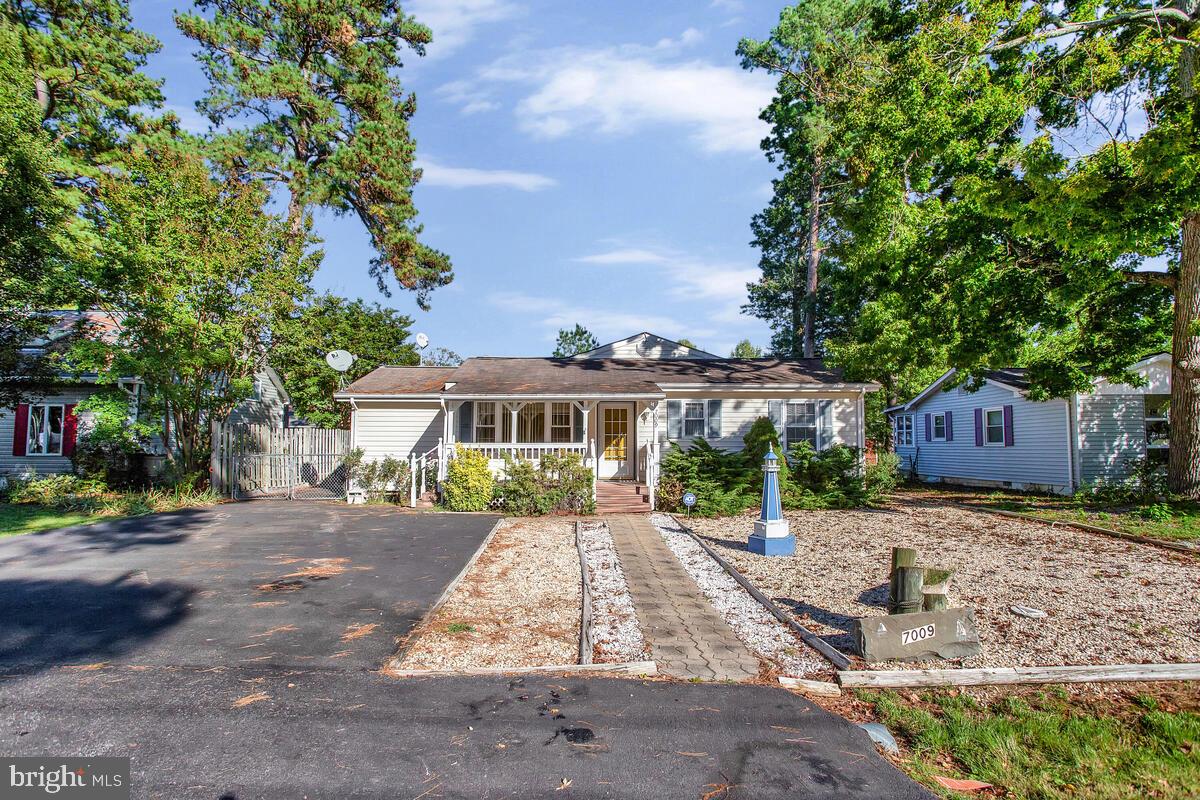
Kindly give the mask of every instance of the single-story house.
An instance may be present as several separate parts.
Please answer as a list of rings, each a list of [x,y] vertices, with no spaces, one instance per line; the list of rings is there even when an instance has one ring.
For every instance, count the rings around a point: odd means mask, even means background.
[[[758,417],[772,418],[786,446],[806,439],[822,450],[836,443],[864,447],[864,396],[878,385],[848,381],[817,358],[800,360],[721,358],[645,332],[568,358],[469,358],[457,367],[381,366],[335,395],[351,406],[351,448],[361,449],[367,459],[436,459],[439,477],[444,475],[445,457],[457,444],[487,453],[494,472],[501,475],[506,455],[535,461],[546,451],[580,453],[600,481],[633,482],[649,488],[650,504],[663,448],[672,442],[685,446],[700,437],[725,450],[741,450],[744,436]]]
[[[1146,382],[1140,387],[1095,379],[1091,393],[1038,401],[1028,399],[1029,382],[1026,370],[1013,368],[988,372],[977,391],[954,383],[955,370],[949,370],[909,402],[886,409],[891,419],[894,446],[905,470],[924,481],[1054,492],[1068,494],[1085,485],[1118,481],[1128,476],[1133,463],[1145,457],[1165,459],[1168,447],[1171,356],[1165,353],[1142,360],[1130,368]]]
[[[69,473],[72,469],[71,458],[78,438],[86,434],[93,422],[90,412],[76,412],[76,406],[85,399],[112,386],[97,384],[97,375],[63,374],[50,391],[11,408],[0,409],[0,475]],[[284,426],[289,410],[290,400],[278,374],[268,366],[256,373],[254,395],[241,403],[230,414],[229,421]],[[30,351],[47,347],[76,329],[81,319],[93,336],[112,337],[120,325],[119,316],[99,311],[71,312],[52,312],[57,319],[47,340],[29,344]],[[136,376],[120,378],[116,385],[129,396],[131,418],[136,417],[145,392],[143,382]],[[155,440],[149,447],[151,454],[165,454],[161,441]]]

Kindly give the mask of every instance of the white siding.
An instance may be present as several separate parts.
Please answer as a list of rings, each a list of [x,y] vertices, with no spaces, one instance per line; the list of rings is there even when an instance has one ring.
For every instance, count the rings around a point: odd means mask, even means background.
[[[72,465],[69,457],[57,456],[13,456],[15,414],[12,409],[1,409],[0,414],[0,474],[18,474],[37,473],[41,474],[68,473],[72,471]],[[81,387],[65,388],[60,392],[40,398],[33,402],[76,404],[100,390],[94,387],[85,386]],[[92,415],[88,412],[78,412],[78,434],[81,435],[90,427]]]
[[[439,403],[398,403],[372,402],[364,403],[360,401],[358,408],[353,414],[352,429],[352,448],[361,448],[367,460],[381,459],[389,456],[406,460],[412,452],[419,454],[435,448],[443,432],[442,412]]]
[[[907,469],[915,464],[920,479],[955,483],[977,483],[1020,488],[1044,488],[1061,492],[1070,491],[1068,404],[1065,400],[1031,401],[1005,388],[989,384],[972,394],[959,387],[946,392],[937,391],[914,409],[914,445],[896,448]],[[1009,447],[975,445],[974,410],[994,407],[1013,405],[1013,445]],[[926,441],[926,414],[951,411],[953,442]]]
[[[722,400],[721,417],[721,438],[708,441],[715,447],[728,451],[741,451],[744,447],[744,437],[758,418],[769,416],[769,400],[832,400],[831,419],[833,426],[832,443],[855,447],[859,445],[857,414],[858,395],[854,393],[791,394],[783,393],[765,393],[759,396],[748,397],[743,394],[723,395],[711,392],[668,392],[668,399],[675,400],[718,398]],[[666,400],[659,403],[659,439],[664,449],[668,444]],[[679,440],[680,446],[686,446],[690,440]],[[646,442],[651,434],[647,432]]]
[[[1131,394],[1102,393],[1078,397],[1078,442],[1081,479],[1083,483],[1110,482],[1120,480],[1128,474],[1131,461],[1147,455],[1144,415],[1145,407],[1143,395],[1139,393]]]

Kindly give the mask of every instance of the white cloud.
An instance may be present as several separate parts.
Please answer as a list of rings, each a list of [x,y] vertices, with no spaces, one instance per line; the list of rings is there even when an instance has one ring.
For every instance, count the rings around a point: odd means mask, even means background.
[[[494,170],[447,166],[427,158],[421,158],[418,163],[423,173],[420,185],[444,187],[456,189],[482,187],[505,187],[527,192],[539,191],[556,186],[558,182],[552,178],[540,174],[505,170]]]
[[[462,114],[467,115],[495,110],[500,108],[500,104],[491,99],[486,91],[481,91],[474,82],[463,80],[457,80],[441,85],[435,90],[435,94],[450,103],[460,105]]]
[[[721,309],[713,312],[715,318],[725,321],[731,321],[740,315],[740,307],[746,300],[746,284],[759,278],[759,270],[738,263],[721,261],[709,261],[676,251],[641,248],[623,248],[580,257],[573,260],[581,263],[599,265],[637,265],[652,266],[661,271],[669,281],[665,293],[678,300],[705,300],[724,305]]]
[[[711,328],[697,326],[696,322],[682,322],[667,315],[649,315],[633,311],[606,309],[590,303],[583,307],[561,299],[506,291],[491,294],[488,298],[489,304],[504,311],[539,320],[551,338],[558,329],[581,324],[604,341],[618,339],[643,330],[648,330],[669,337],[713,335]]]
[[[209,120],[193,107],[175,104],[166,104],[163,109],[178,116],[180,128],[189,133],[196,134],[206,133],[209,129]]]
[[[766,74],[746,72],[734,65],[718,65],[695,59],[680,61],[677,50],[698,40],[700,33],[689,29],[676,40],[664,40],[652,47],[634,45],[596,49],[566,48],[504,57],[480,72],[482,81],[518,83],[529,88],[514,110],[520,127],[538,138],[551,139],[593,130],[612,135],[628,134],[650,126],[675,125],[687,129],[700,149],[709,153],[736,151],[756,152],[768,128],[757,116],[772,97],[773,84]]]
[[[414,16],[417,21],[429,27],[433,35],[433,41],[428,47],[428,55],[434,58],[446,55],[461,47],[473,38],[479,26],[505,20],[522,13],[523,8],[505,0],[412,0],[405,9]]]
[[[742,11],[744,7],[742,0],[713,0],[710,4],[710,8],[736,13]]]

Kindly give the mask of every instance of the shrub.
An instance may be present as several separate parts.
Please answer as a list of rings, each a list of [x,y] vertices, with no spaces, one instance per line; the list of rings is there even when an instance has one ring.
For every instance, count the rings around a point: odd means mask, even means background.
[[[95,393],[77,404],[77,412],[91,412],[91,425],[81,437],[72,456],[73,469],[82,478],[98,480],[113,488],[125,488],[144,485],[146,481],[143,458],[146,444],[153,432],[147,424],[130,419],[129,399],[122,390],[110,389]]]
[[[681,500],[683,492],[691,491],[697,495],[697,502],[691,513],[701,516],[715,516],[737,514],[756,504],[759,499],[759,492],[754,485],[757,480],[761,486],[761,471],[757,465],[751,469],[742,453],[729,453],[716,448],[700,437],[686,451],[674,442],[663,456],[656,500],[659,507],[669,511],[683,511]]]
[[[354,485],[362,490],[367,503],[402,502],[409,491],[410,469],[409,464],[401,460],[388,456],[381,460],[365,462],[363,451],[357,448],[347,455],[342,462],[348,477]]]
[[[842,445],[835,445],[823,451],[816,451],[809,442],[802,442],[791,447],[787,456],[792,469],[792,481],[785,491],[783,500],[785,507],[810,509],[825,508],[849,508],[864,505],[868,500],[858,449]]]
[[[743,438],[744,448],[741,455],[748,468],[757,471],[752,478],[751,482],[757,494],[761,495],[762,485],[762,477],[761,466],[769,450],[773,449],[779,460],[779,481],[782,493],[790,479],[790,472],[785,453],[774,425],[768,417],[758,417]]]
[[[501,507],[508,513],[526,516],[542,515],[552,513],[592,513],[594,509],[591,470],[584,465],[581,455],[577,453],[545,453],[536,467],[529,461],[506,459],[505,479],[496,486],[495,495]]]
[[[897,454],[888,452],[879,452],[876,463],[866,466],[863,478],[864,491],[868,502],[873,503],[879,502],[896,489],[901,480],[900,465],[901,459]]]
[[[108,489],[101,481],[65,474],[56,474],[24,479],[11,479],[7,491],[7,501],[16,504],[34,504],[66,510],[96,510],[101,506]]]
[[[482,511],[487,509],[493,497],[495,484],[488,462],[486,454],[477,450],[465,448],[460,444],[456,445],[455,457],[447,464],[447,475],[442,488],[444,505],[449,509],[455,511]]]
[[[1077,500],[1085,504],[1142,506],[1175,499],[1169,489],[1165,464],[1143,457],[1131,461],[1129,475],[1124,480],[1109,482],[1101,482],[1082,488],[1076,495]]]

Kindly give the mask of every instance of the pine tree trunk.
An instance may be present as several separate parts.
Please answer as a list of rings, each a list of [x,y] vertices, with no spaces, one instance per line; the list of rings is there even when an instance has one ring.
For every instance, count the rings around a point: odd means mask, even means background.
[[[815,320],[817,309],[818,268],[821,253],[819,240],[820,226],[820,207],[821,185],[819,177],[821,173],[821,157],[814,157],[810,185],[809,210],[809,226],[807,248],[808,257],[805,290],[805,310],[803,348],[804,358],[813,358],[815,354]]]
[[[1200,319],[1200,213],[1193,213],[1185,217],[1182,226],[1182,250],[1175,292],[1172,356],[1172,391],[1170,412],[1169,486],[1174,493],[1191,498],[1200,498],[1200,338],[1195,327]]]

